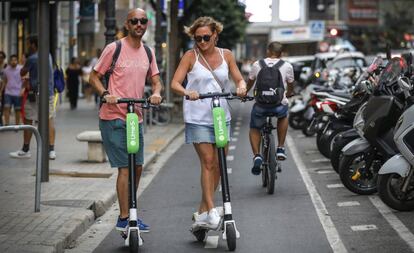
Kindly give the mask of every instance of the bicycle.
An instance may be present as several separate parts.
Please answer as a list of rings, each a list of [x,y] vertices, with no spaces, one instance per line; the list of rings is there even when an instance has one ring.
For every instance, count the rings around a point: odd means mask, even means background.
[[[151,107],[157,107],[150,104],[149,99],[119,98],[116,103],[120,104],[123,103],[127,104],[127,113],[125,122],[126,124],[127,148],[128,156],[129,184],[129,192],[128,196],[129,206],[129,220],[127,230],[126,232],[121,232],[121,236],[125,241],[125,246],[129,246],[131,253],[136,253],[143,244],[138,225],[137,212],[137,197],[135,189],[136,189],[136,177],[135,172],[136,162],[135,157],[139,150],[139,120],[138,116],[135,112],[135,104],[137,103],[141,104],[141,108],[148,109]],[[107,102],[103,98],[102,103]]]
[[[226,98],[227,100],[238,99],[245,101],[255,99],[252,97],[239,97],[234,93],[226,93],[215,93],[199,94],[199,99],[212,98],[212,109],[214,129],[216,145],[218,152],[219,164],[221,179],[222,194],[224,211],[224,217],[221,219],[219,229],[223,231],[223,239],[226,240],[229,251],[234,251],[236,247],[236,239],[240,237],[240,234],[236,227],[235,221],[232,216],[232,213],[230,197],[230,193],[226,160],[225,149],[228,143],[227,128],[225,119],[227,118],[224,110],[220,105],[220,98]],[[205,239],[210,228],[202,225],[191,228],[191,231],[198,241],[202,242]],[[188,96],[186,96],[187,100]]]
[[[271,132],[277,128],[272,125],[272,119],[273,115],[267,115],[266,118],[266,122],[260,131],[261,135],[261,142],[260,153],[263,158],[263,162],[261,167],[262,173],[262,186],[265,187],[268,194],[274,194],[275,182],[277,178],[276,172],[281,172],[281,166],[280,162],[276,158],[274,134]]]

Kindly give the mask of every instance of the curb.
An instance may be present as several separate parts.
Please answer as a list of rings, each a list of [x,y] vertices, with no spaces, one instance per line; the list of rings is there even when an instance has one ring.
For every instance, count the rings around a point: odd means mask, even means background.
[[[81,235],[88,230],[90,226],[94,223],[96,219],[104,214],[112,205],[117,199],[117,194],[115,190],[107,193],[103,198],[99,200],[95,200],[93,205],[92,210],[86,210],[86,213],[80,214],[74,214],[72,217],[73,219],[65,223],[59,231],[65,232],[69,233],[64,238],[60,238],[52,243],[52,245],[47,245],[56,249],[52,252],[58,252],[56,253],[64,252],[65,248],[70,247],[71,243],[77,239]],[[144,167],[145,167],[154,162],[155,162],[160,153],[168,147],[173,141],[177,137],[184,131],[184,125],[179,127],[177,132],[169,137],[163,146],[157,151],[152,152],[145,157]]]

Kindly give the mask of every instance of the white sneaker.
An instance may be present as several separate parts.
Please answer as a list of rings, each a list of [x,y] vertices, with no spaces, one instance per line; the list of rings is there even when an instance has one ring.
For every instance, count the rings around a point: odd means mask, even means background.
[[[49,159],[51,160],[55,160],[56,158],[56,152],[53,150],[49,152]]]
[[[208,226],[212,229],[217,229],[219,227],[221,218],[216,208],[213,208],[209,211],[207,220]]]
[[[31,158],[31,154],[30,151],[24,152],[26,151],[20,150],[17,151],[8,153],[10,154],[8,155],[13,158],[27,158],[25,159]]]
[[[195,224],[199,224],[197,225],[203,224],[207,224],[208,213],[206,212],[204,212],[200,214],[197,212],[193,213],[192,221],[193,219],[194,223]]]
[[[220,217],[223,217],[224,215],[224,208],[222,206],[218,206],[216,207],[215,207]]]

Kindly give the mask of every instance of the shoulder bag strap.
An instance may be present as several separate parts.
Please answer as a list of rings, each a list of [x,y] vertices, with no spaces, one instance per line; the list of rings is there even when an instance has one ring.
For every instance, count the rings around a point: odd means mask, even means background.
[[[113,72],[117,61],[119,57],[122,45],[121,41],[119,40],[117,40],[116,43],[116,48],[113,55],[111,65],[109,69],[105,74],[105,79],[106,83],[104,86],[106,85],[105,89],[108,89],[109,85],[109,78]]]

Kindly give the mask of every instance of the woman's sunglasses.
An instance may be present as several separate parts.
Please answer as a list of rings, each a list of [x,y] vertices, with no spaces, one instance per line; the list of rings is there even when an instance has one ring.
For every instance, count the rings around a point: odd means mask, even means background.
[[[130,24],[135,25],[139,24],[138,23],[138,22],[143,25],[146,25],[148,23],[148,19],[147,18],[143,18],[137,19],[139,18],[132,18],[134,19],[130,19],[128,20]]]
[[[197,43],[199,43],[203,41],[204,40],[205,42],[209,42],[212,36],[213,35],[205,35],[203,36],[195,36],[194,38]]]

